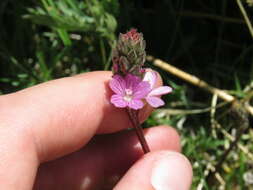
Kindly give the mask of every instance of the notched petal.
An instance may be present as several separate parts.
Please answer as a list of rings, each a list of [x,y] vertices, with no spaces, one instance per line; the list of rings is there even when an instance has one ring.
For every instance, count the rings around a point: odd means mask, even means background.
[[[138,86],[137,85],[135,89],[133,89],[134,93],[133,95],[135,99],[136,98],[141,99],[147,96],[151,89],[150,88],[150,84],[148,82],[144,81],[143,81],[139,83]]]
[[[136,110],[143,108],[144,104],[141,100],[137,99],[133,99],[132,101],[128,103],[128,106],[133,109]]]
[[[141,78],[137,76],[131,75],[133,74],[128,74],[128,76],[127,74],[125,78],[126,88],[130,89],[134,89],[141,81]]]
[[[117,94],[123,95],[125,90],[126,86],[124,78],[118,75],[115,75],[109,83],[110,88]]]
[[[122,96],[117,94],[111,96],[111,100],[110,100],[113,105],[120,108],[123,108],[127,106],[127,102],[125,101],[124,100]]]
[[[168,86],[162,86],[157,88],[156,88],[152,90],[149,94],[149,96],[159,96],[170,93],[171,91],[172,93],[172,88]]]
[[[149,82],[151,89],[153,89],[156,83],[157,79],[157,73],[153,71],[150,71],[146,72],[144,76],[143,81],[145,81]]]
[[[164,102],[161,98],[155,97],[147,97],[146,100],[148,103],[149,104],[153,107],[156,108],[164,105],[165,103]]]

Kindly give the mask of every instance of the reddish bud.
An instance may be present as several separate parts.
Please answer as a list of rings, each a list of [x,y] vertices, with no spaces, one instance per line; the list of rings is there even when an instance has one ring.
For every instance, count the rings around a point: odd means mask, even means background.
[[[141,33],[138,33],[136,29],[131,29],[130,31],[125,34],[122,35],[122,37],[126,40],[131,40],[137,42],[139,39],[140,41]]]

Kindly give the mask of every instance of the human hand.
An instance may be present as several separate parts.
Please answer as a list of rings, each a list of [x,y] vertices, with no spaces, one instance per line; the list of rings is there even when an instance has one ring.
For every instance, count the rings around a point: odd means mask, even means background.
[[[179,137],[175,130],[169,127],[160,126],[143,130],[152,152],[143,156],[142,149],[134,132],[129,130],[122,131],[131,126],[128,117],[124,110],[116,108],[110,104],[109,99],[111,93],[107,83],[111,76],[111,72],[93,72],[72,77],[47,82],[12,94],[0,96],[0,189],[12,190],[43,189],[51,190],[106,189],[125,190],[144,190],[155,189],[159,190],[170,189],[185,190],[190,188],[192,173],[190,164],[180,152]],[[140,120],[145,120],[153,109],[146,107],[140,111]]]

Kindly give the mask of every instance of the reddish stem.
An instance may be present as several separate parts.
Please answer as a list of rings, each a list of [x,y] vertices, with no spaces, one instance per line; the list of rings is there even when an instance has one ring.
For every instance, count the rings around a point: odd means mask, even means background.
[[[139,121],[138,116],[138,111],[132,110],[134,109],[127,108],[127,112],[131,122],[134,128],[142,147],[144,153],[146,153],[150,152],[150,149],[144,136],[144,134]]]

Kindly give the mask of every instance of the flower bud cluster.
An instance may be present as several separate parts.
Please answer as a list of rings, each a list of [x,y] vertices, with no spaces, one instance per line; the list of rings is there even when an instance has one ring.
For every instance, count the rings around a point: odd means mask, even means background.
[[[141,76],[142,78],[144,70],[143,71],[142,67],[144,64],[146,56],[145,49],[146,44],[143,38],[143,37],[142,33],[138,33],[136,29],[131,29],[130,31],[125,34],[120,34],[119,37],[116,47],[113,52],[113,56],[112,60],[113,62],[113,73],[118,75],[125,76],[128,74],[132,74],[136,76]]]

